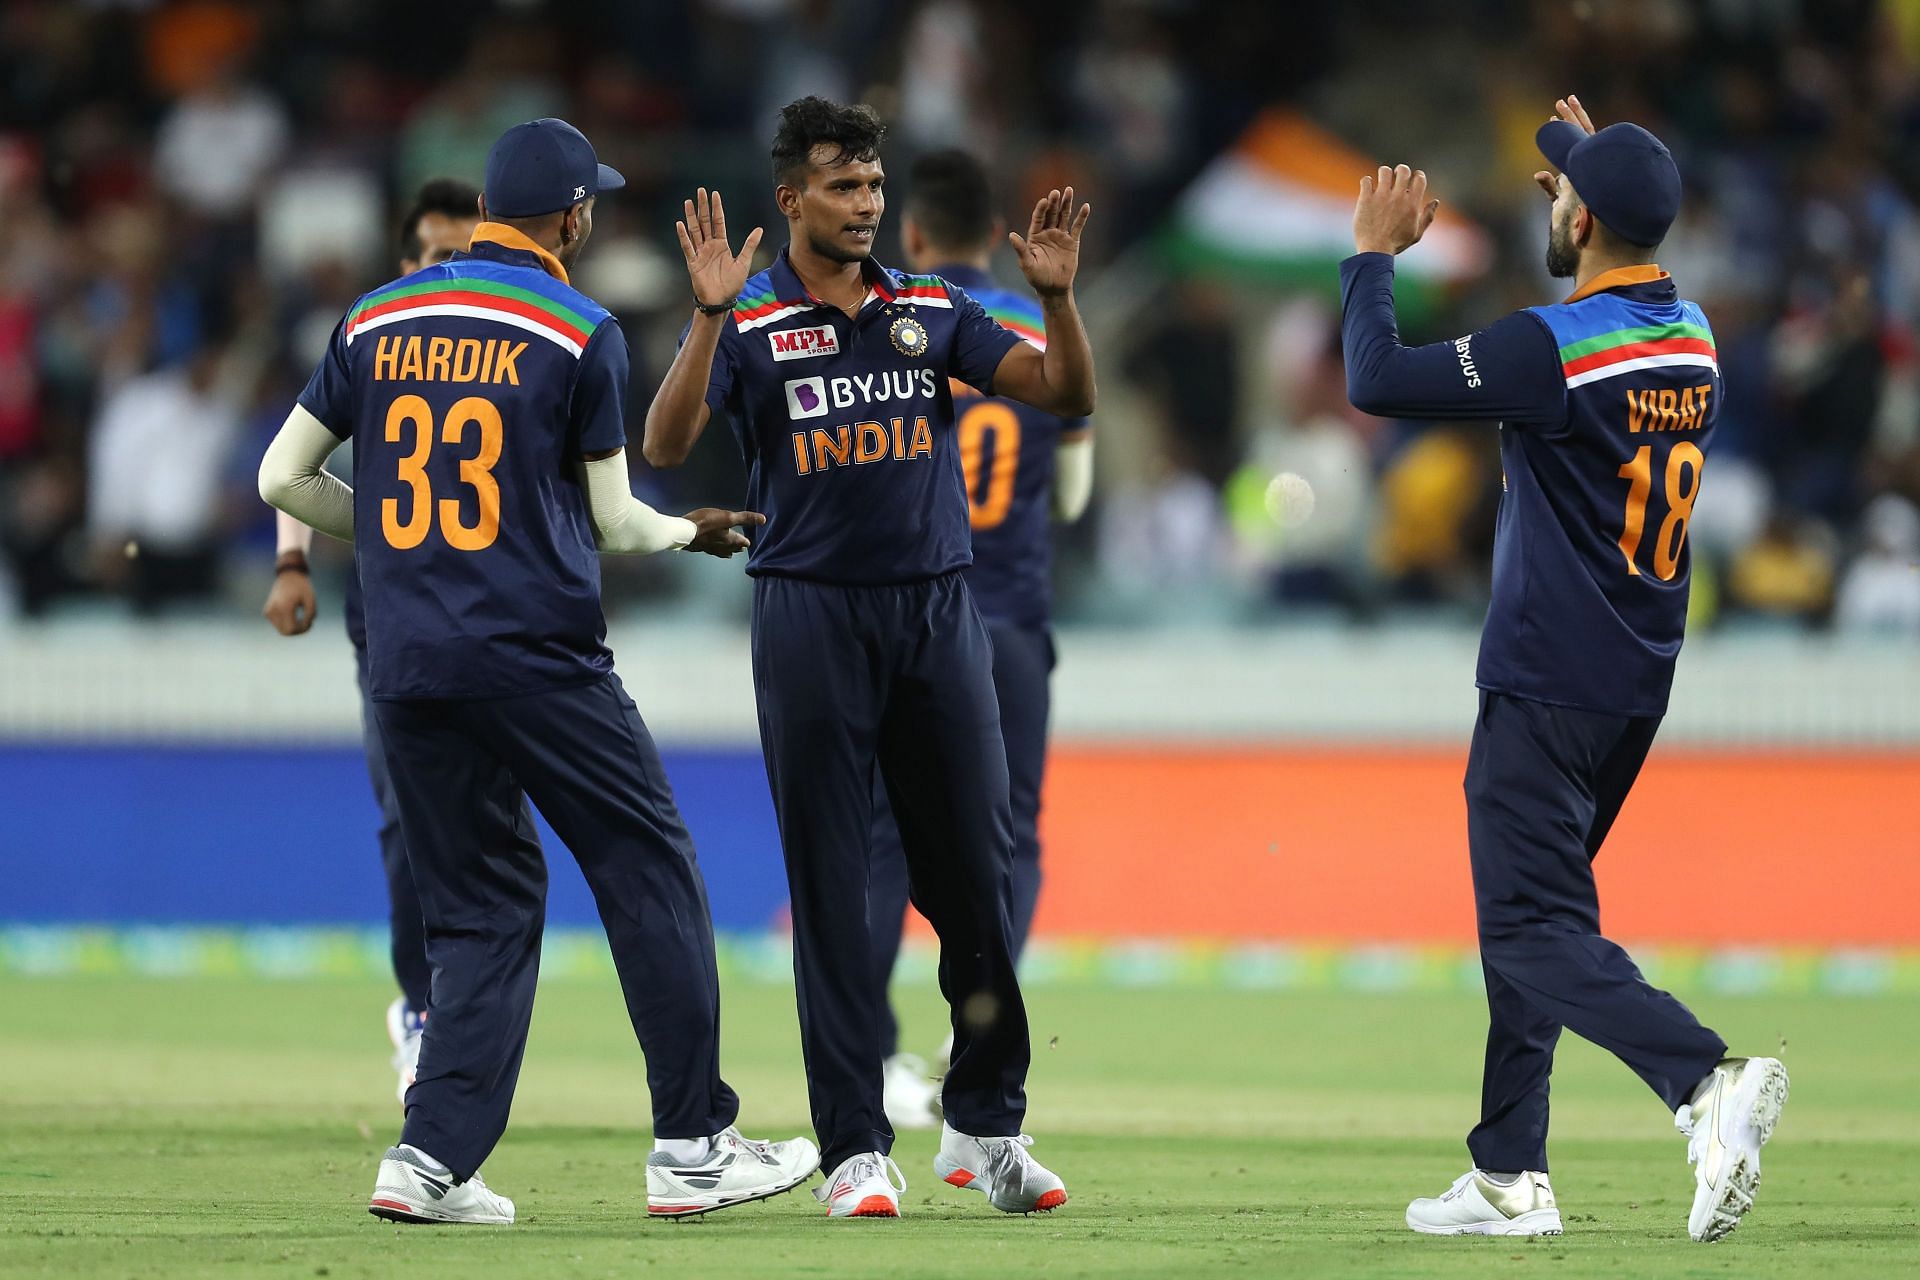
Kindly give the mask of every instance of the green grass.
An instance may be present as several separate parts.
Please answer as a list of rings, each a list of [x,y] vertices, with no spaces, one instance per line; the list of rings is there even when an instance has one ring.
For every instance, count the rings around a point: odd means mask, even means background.
[[[901,1222],[829,1222],[803,1192],[684,1225],[646,1221],[642,1169],[647,1109],[640,1061],[611,982],[554,982],[542,991],[512,1127],[486,1168],[490,1183],[519,1203],[520,1223],[508,1230],[395,1228],[363,1212],[377,1156],[398,1129],[380,1019],[386,991],[367,981],[12,979],[0,988],[0,1277],[753,1276],[887,1277],[1134,1276],[1885,1276],[1920,1273],[1920,1094],[1913,1088],[1920,1010],[1916,997],[1713,999],[1700,1008],[1738,1047],[1785,1051],[1795,1084],[1755,1214],[1724,1244],[1698,1247],[1683,1237],[1691,1183],[1680,1141],[1658,1103],[1616,1062],[1568,1038],[1556,1077],[1555,1182],[1569,1234],[1539,1243],[1414,1238],[1400,1223],[1408,1196],[1436,1192],[1465,1166],[1461,1135],[1474,1114],[1483,1011],[1475,998],[1454,994],[1350,995],[1049,988],[1031,996],[1036,1052],[1030,1119],[1039,1155],[1068,1179],[1073,1203],[1052,1217],[1006,1218],[931,1177],[932,1137],[907,1134],[894,1153],[912,1183]],[[783,1136],[806,1128],[790,989],[738,983],[728,990],[726,1060],[748,1133]],[[905,992],[914,1043],[933,1044],[940,1021],[930,991]]]

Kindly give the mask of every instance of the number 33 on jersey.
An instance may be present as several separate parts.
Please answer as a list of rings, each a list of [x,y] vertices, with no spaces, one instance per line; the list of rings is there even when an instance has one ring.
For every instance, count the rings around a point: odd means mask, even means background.
[[[577,473],[580,456],[624,447],[624,400],[629,366],[625,338],[607,312],[567,283],[564,267],[511,228],[483,222],[469,250],[363,296],[344,318],[300,402],[335,433],[354,441],[356,557],[368,604],[370,668],[375,697],[498,696],[597,673],[605,650],[584,654],[566,636],[603,635],[591,524]]]

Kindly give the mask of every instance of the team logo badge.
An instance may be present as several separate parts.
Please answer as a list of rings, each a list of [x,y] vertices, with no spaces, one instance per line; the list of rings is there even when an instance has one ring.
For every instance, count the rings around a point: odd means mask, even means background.
[[[827,413],[828,405],[824,378],[816,376],[786,382],[784,387],[790,418],[795,420],[818,417]]]
[[[889,332],[891,343],[897,351],[906,356],[920,356],[925,354],[928,343],[927,331],[917,320],[909,316],[902,316],[894,321]]]

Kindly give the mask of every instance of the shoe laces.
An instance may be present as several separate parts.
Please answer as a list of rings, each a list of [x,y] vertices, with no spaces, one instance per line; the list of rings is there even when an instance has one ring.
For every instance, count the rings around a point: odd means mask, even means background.
[[[895,1194],[902,1194],[908,1189],[904,1175],[890,1156],[874,1152],[851,1157],[842,1168],[839,1174],[831,1183],[823,1185],[815,1190],[816,1197],[824,1202],[829,1202],[839,1187],[855,1185],[873,1179],[884,1179]]]
[[[732,1146],[753,1156],[764,1164],[773,1165],[778,1163],[773,1141],[752,1139],[746,1137],[738,1131],[737,1127],[730,1126],[717,1135],[714,1145],[716,1155],[723,1144]]]
[[[1023,1172],[1035,1163],[1027,1150],[1034,1143],[1032,1137],[1023,1133],[1007,1137],[985,1137],[976,1139],[986,1152],[985,1171],[991,1176],[999,1173],[1017,1171]]]

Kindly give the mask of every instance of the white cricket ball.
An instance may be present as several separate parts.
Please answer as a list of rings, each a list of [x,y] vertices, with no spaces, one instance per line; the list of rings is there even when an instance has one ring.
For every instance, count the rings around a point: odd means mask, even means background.
[[[1284,529],[1296,529],[1304,525],[1313,513],[1315,502],[1313,490],[1305,478],[1293,472],[1282,472],[1275,476],[1267,488],[1265,495],[1266,508],[1270,517]]]

